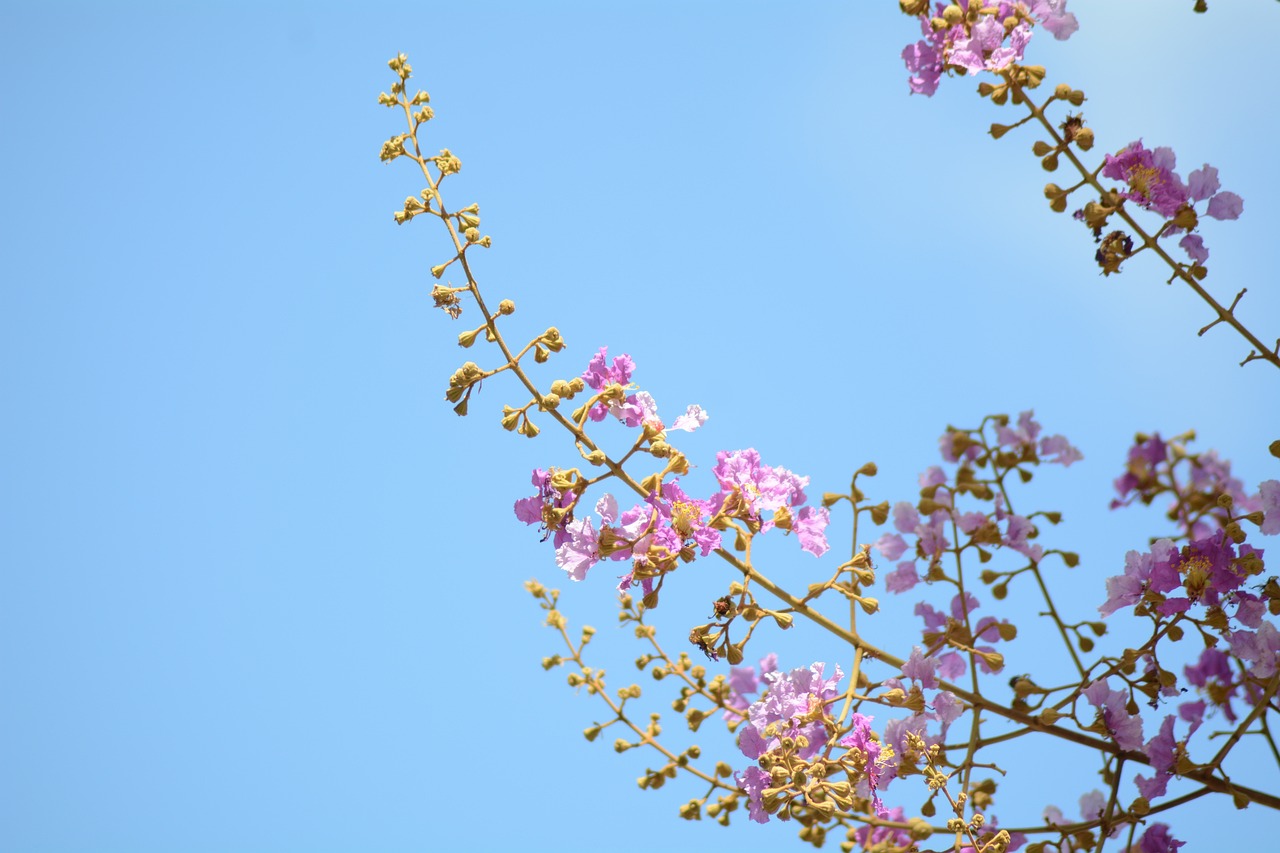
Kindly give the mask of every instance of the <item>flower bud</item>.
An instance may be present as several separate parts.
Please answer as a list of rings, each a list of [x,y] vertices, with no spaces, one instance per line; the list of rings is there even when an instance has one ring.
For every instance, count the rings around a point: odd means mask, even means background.
[[[1088,151],[1093,147],[1095,139],[1094,132],[1091,128],[1084,127],[1080,129],[1076,132],[1074,140],[1077,146],[1083,151]]]

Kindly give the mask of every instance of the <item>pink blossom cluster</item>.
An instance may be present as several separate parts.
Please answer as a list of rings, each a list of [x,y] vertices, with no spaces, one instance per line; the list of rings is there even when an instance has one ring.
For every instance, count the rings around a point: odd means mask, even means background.
[[[1006,511],[1003,495],[995,495],[993,512],[963,511],[957,509],[946,472],[940,466],[932,466],[918,477],[922,491],[930,491],[932,511],[923,516],[913,504],[904,501],[895,503],[892,513],[895,532],[883,534],[873,545],[883,558],[897,565],[885,578],[886,590],[897,594],[912,589],[922,579],[916,561],[921,559],[927,566],[938,562],[951,543],[946,534],[949,524],[970,538],[992,548],[1007,547],[1038,563],[1043,557],[1043,547],[1030,541],[1037,536],[1036,527],[1027,517]],[[997,448],[1011,453],[1028,464],[1049,463],[1067,467],[1084,457],[1063,435],[1041,436],[1042,428],[1031,411],[1023,411],[1014,426],[998,425],[996,431]],[[948,431],[939,438],[940,451],[945,461],[969,467],[979,456],[983,449],[975,442],[956,453],[955,432]],[[897,563],[910,550],[912,558]]]
[[[904,48],[902,56],[909,72],[909,86],[912,93],[932,96],[937,89],[943,72],[950,69],[973,75],[982,71],[999,72],[1022,60],[1037,21],[1059,39],[1066,39],[1079,28],[1074,14],[1065,12],[1066,0],[1034,0],[1030,2],[1001,2],[990,7],[993,11],[989,14],[979,14],[977,21],[969,22],[970,0],[957,0],[965,16],[950,26],[934,27],[934,20],[942,20],[947,4],[936,4],[936,18],[925,9],[919,17],[923,39]]]
[[[796,743],[796,754],[803,759],[813,758],[826,746],[830,716],[826,707],[841,696],[837,686],[844,675],[838,665],[830,679],[825,676],[826,664],[818,662],[807,668],[799,668],[786,673],[771,671],[764,674],[768,689],[764,696],[749,706],[747,720],[739,736],[739,748],[748,759],[757,760],[764,754],[779,750],[782,737],[805,739]],[[738,785],[748,794],[750,819],[763,824],[770,820],[762,802],[763,791],[772,785],[770,774],[757,766],[751,766],[737,776]]]
[[[578,494],[556,490],[551,473],[538,468],[532,475],[538,493],[515,502],[515,515],[527,524],[541,523],[553,537],[557,564],[575,581],[583,580],[591,568],[602,560],[631,561],[631,570],[621,576],[618,589],[625,590],[639,582],[648,593],[654,579],[699,556],[705,557],[721,546],[723,524],[729,519],[744,520],[762,534],[777,526],[795,534],[802,549],[820,557],[830,548],[824,534],[830,518],[828,509],[805,506],[808,479],[786,469],[763,464],[757,450],[719,451],[713,472],[720,488],[706,500],[689,496],[674,476],[639,503],[622,513],[615,497],[607,493],[595,503],[596,524],[590,515],[574,516]],[[629,390],[634,364],[626,354],[607,362],[604,347],[594,355],[582,379],[598,392],[613,388],[610,403],[595,402],[587,415],[597,421],[610,414],[630,427],[645,427],[652,436],[668,429],[696,430],[708,417],[698,405],[691,406],[667,428],[657,416],[657,406],[650,395],[640,390],[622,397],[619,392]]]
[[[669,428],[658,416],[656,402],[648,392],[638,391],[625,396],[622,402],[598,402],[589,409],[588,416],[597,423],[610,414],[630,428],[647,425],[655,432],[670,430],[693,432],[706,422],[708,415],[696,404],[688,406],[685,413],[676,417]],[[626,390],[630,388],[630,380],[635,367],[633,360],[625,354],[614,358],[611,363],[606,363],[608,347],[602,347],[592,358],[587,368],[581,376],[585,383],[594,390],[603,391],[611,385],[617,385]]]
[[[1128,452],[1125,472],[1113,482],[1118,496],[1109,505],[1114,509],[1139,501],[1148,505],[1163,493],[1174,498],[1168,509],[1180,530],[1196,539],[1201,539],[1222,528],[1227,517],[1226,508],[1217,502],[1222,495],[1230,498],[1232,510],[1238,515],[1261,511],[1265,515],[1259,531],[1268,535],[1280,534],[1280,481],[1268,480],[1260,484],[1257,492],[1251,494],[1245,490],[1243,482],[1232,474],[1230,461],[1221,459],[1214,449],[1193,455],[1176,443],[1166,442],[1156,433],[1150,436],[1139,435]],[[1178,477],[1176,466],[1186,468],[1185,473]]]
[[[1102,176],[1125,183],[1120,196],[1172,220],[1184,207],[1192,209],[1200,202],[1207,202],[1203,215],[1220,220],[1236,220],[1243,212],[1243,200],[1237,193],[1221,190],[1217,169],[1209,164],[1191,172],[1185,183],[1176,171],[1176,155],[1170,147],[1160,147],[1148,151],[1138,139],[1114,155],[1106,155]],[[1200,234],[1188,233],[1178,243],[1195,262],[1203,263],[1208,259],[1209,253]],[[1162,231],[1161,236],[1172,236],[1189,230],[1175,223]]]

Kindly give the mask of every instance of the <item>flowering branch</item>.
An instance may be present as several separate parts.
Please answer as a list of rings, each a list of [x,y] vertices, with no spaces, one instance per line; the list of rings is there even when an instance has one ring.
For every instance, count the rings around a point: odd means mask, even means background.
[[[569,684],[603,698],[611,718],[584,731],[589,741],[616,723],[629,732],[614,748],[652,747],[665,761],[639,779],[642,788],[659,788],[683,770],[708,787],[680,808],[681,817],[727,822],[741,802],[752,821],[796,820],[802,839],[819,847],[832,829],[845,831],[844,849],[908,850],[935,834],[951,834],[956,853],[1000,853],[1027,845],[1035,853],[1052,844],[1099,851],[1127,825],[1130,848],[1141,824],[1143,853],[1175,850],[1168,826],[1148,819],[1211,791],[1280,810],[1280,796],[1234,783],[1223,765],[1247,734],[1265,738],[1280,765],[1268,712],[1280,712],[1280,633],[1266,615],[1280,615],[1280,582],[1251,583],[1264,572],[1263,551],[1247,541],[1252,527],[1265,536],[1280,533],[1280,481],[1266,481],[1251,495],[1212,452],[1191,453],[1184,435],[1165,443],[1158,435],[1137,437],[1112,508],[1169,496],[1176,532],[1126,556],[1124,573],[1108,579],[1100,617],[1129,614],[1151,630],[1143,644],[1089,658],[1108,629],[1105,621],[1068,618],[1054,602],[1051,572],[1078,566],[1078,554],[1040,544],[1041,525],[1061,522],[1056,511],[1016,512],[1012,493],[1045,463],[1068,467],[1083,455],[1061,435],[1044,436],[1032,413],[989,416],[973,429],[947,428],[938,445],[945,463],[921,474],[919,500],[871,503],[862,489],[877,470],[870,462],[853,475],[848,494],[825,493],[818,508],[807,503],[808,478],[763,462],[755,449],[718,452],[713,493],[700,498],[680,482],[692,467],[671,436],[703,427],[708,415],[696,404],[669,421],[659,415],[657,401],[633,381],[633,360],[598,350],[582,373],[539,390],[526,359],[543,365],[567,345],[554,326],[519,347],[509,345],[499,324],[516,310],[508,298],[489,310],[472,270],[470,251],[493,245],[481,231],[478,205],[448,210],[440,186],[462,166],[451,150],[425,156],[418,135],[433,115],[426,92],[408,95],[411,68],[402,54],[389,63],[398,80],[378,102],[403,109],[408,130],[383,143],[381,159],[410,158],[428,185],[394,214],[401,225],[425,214],[443,221],[453,254],[430,270],[437,283],[453,267],[466,283],[434,285],[434,303],[456,321],[469,295],[484,321],[457,336],[460,347],[492,342],[501,359],[490,369],[468,360],[450,378],[446,398],[461,417],[484,380],[509,371],[530,395],[526,403],[503,406],[502,428],[533,439],[542,431],[535,418],[560,424],[587,468],[534,469],[534,494],[515,502],[515,516],[550,539],[558,566],[577,582],[602,562],[621,562],[619,617],[649,649],[635,663],[678,688],[672,706],[694,732],[717,715],[749,765],[737,773],[723,760],[709,772],[698,766],[701,748],[667,749],[656,712],[642,727],[625,708],[643,695],[637,684],[608,695],[604,672],[584,662],[592,628],[573,642],[555,590],[527,583],[568,652],[543,659],[545,669],[572,663]],[[1014,126],[1038,121],[1051,138],[1033,149],[1051,171],[1064,153],[1082,177],[1072,188],[1046,187],[1052,210],[1064,211],[1070,194],[1087,186],[1099,195],[1078,212],[1102,245],[1096,257],[1107,275],[1140,251],[1152,250],[1215,309],[1218,323],[1230,324],[1255,347],[1248,360],[1279,361],[1234,316],[1244,291],[1225,309],[1199,286],[1207,273],[1196,204],[1211,218],[1232,219],[1243,209],[1238,195],[1220,190],[1214,168],[1205,166],[1184,183],[1173,170],[1172,153],[1134,143],[1090,172],[1075,154],[1093,145],[1093,132],[1072,115],[1055,130],[1044,111],[1056,99],[1080,106],[1084,94],[1061,85],[1038,107],[1027,94],[1045,78],[1044,68],[1019,64],[1034,26],[1064,37],[1076,26],[1063,1],[939,6],[936,18],[920,0],[902,0],[927,38],[905,51],[914,90],[930,95],[944,72],[992,72],[1002,81],[978,89],[996,103],[1026,104],[1029,113]],[[1005,772],[983,750],[1035,733],[1086,748],[1097,760],[1104,787],[1081,798],[1081,820],[1068,821],[1052,806],[1043,825],[1003,830],[992,812],[1000,782]],[[1016,641],[1020,628],[994,612],[981,612],[980,584],[1000,603],[1022,576],[1030,579],[1073,672],[1064,683],[1043,687],[1030,672],[1007,680],[1012,699],[995,693],[1006,661],[996,644]],[[710,665],[664,651],[647,619],[678,568],[714,553],[731,569],[724,592],[687,636]],[[825,555],[830,509],[843,501],[852,509],[851,557],[799,595],[774,582],[755,564],[755,539],[778,529],[816,558]],[[821,662],[783,672],[772,653],[744,667],[748,643],[797,625],[797,617],[846,644],[852,657],[850,676]],[[921,644],[897,656],[868,640],[859,618],[880,612],[876,583],[895,596],[923,586]],[[1206,718],[1220,715],[1231,724],[1208,762],[1191,759],[1192,738]],[[883,801],[892,783],[920,775],[918,817]],[[595,437],[596,425],[610,419],[634,432],[625,453],[609,455]],[[1194,689],[1148,740],[1140,702],[1154,709]],[[1178,674],[1175,645],[1193,630],[1204,642],[1204,652]],[[847,626],[825,615],[817,606],[824,596],[848,605]],[[1154,233],[1139,227],[1127,202],[1164,217]],[[1179,233],[1191,263],[1175,262],[1158,241]],[[1191,794],[1160,801],[1175,776],[1199,785]],[[640,501],[625,511],[607,488],[611,479]],[[940,797],[955,814],[944,825],[931,824]],[[865,521],[881,526],[893,528],[866,545]],[[1120,231],[1101,237],[1114,215],[1141,241]],[[1104,188],[1099,176],[1123,182],[1124,188]],[[897,566],[881,577],[877,558]],[[729,674],[708,672],[724,658]],[[947,740],[953,724],[968,734]]]

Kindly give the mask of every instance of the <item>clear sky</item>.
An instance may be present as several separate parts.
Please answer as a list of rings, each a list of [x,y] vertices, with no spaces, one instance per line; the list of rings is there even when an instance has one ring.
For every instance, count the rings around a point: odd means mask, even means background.
[[[407,165],[378,163],[379,145],[401,126],[374,98],[393,82],[385,60],[406,51],[437,113],[426,141],[462,158],[450,204],[478,202],[494,246],[477,265],[490,299],[514,299],[513,338],[558,325],[569,344],[541,376],[574,376],[599,345],[634,356],[640,381],[670,413],[700,402],[712,419],[682,446],[707,478],[715,450],[756,446],[768,461],[812,477],[812,492],[839,491],[862,462],[878,461],[880,497],[908,500],[945,424],[1030,408],[1086,453],[1080,465],[1047,473],[1032,500],[1067,517],[1048,542],[1081,552],[1082,566],[1055,579],[1068,609],[1087,617],[1128,550],[1165,531],[1156,512],[1107,513],[1110,489],[1135,430],[1199,431],[1202,447],[1218,447],[1251,489],[1280,470],[1265,445],[1280,435],[1280,375],[1263,364],[1235,367],[1248,349],[1222,328],[1197,339],[1208,310],[1152,264],[1100,278],[1085,228],[1048,210],[1029,130],[993,142],[984,130],[1002,114],[973,95],[974,80],[945,80],[937,98],[909,97],[899,51],[919,34],[892,2],[583,2],[474,4],[10,3],[0,9],[0,227],[0,583],[0,848],[14,851],[521,850],[770,849],[792,837],[792,826],[685,824],[675,809],[700,791],[680,782],[650,793],[634,786],[651,759],[580,736],[603,710],[537,665],[557,647],[520,582],[531,576],[563,586],[549,548],[510,516],[533,468],[572,464],[573,449],[549,429],[533,442],[500,431],[500,406],[526,402],[510,382],[488,382],[463,421],[441,400],[451,371],[484,352],[455,349],[457,327],[430,306],[428,267],[448,257],[430,221],[397,228],[390,214],[422,185]],[[1100,154],[1136,139],[1176,148],[1183,174],[1208,160],[1246,201],[1241,220],[1206,225],[1211,287],[1223,299],[1248,286],[1239,314],[1266,340],[1280,334],[1275,268],[1280,189],[1267,90],[1280,5],[1222,1],[1201,17],[1186,2],[1070,0],[1082,30],[1064,44],[1038,33],[1028,56],[1086,94]],[[1051,801],[1071,814],[1094,766],[1026,750],[1008,760],[1033,768],[996,812],[1034,821]],[[600,653],[619,687],[634,681],[634,644],[613,627],[610,566],[564,592],[568,618],[600,627]],[[1173,822],[1192,845],[1259,849],[1276,816],[1219,802]],[[673,647],[729,580],[710,560],[688,569],[688,601],[658,612]],[[797,587],[831,569],[783,544],[765,572]],[[916,622],[902,600],[866,628],[873,638],[908,643]],[[820,658],[804,635],[784,638],[786,668]],[[643,681],[674,738],[683,726],[654,682]],[[704,730],[698,742],[735,760],[732,746]],[[1247,778],[1277,789],[1277,773],[1264,765]]]

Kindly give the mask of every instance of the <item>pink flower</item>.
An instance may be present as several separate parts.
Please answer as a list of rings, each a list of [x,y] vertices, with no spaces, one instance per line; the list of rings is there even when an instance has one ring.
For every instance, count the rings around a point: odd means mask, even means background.
[[[1000,446],[1013,448],[1025,445],[1033,445],[1042,428],[1040,424],[1033,419],[1034,414],[1033,409],[1020,413],[1016,429],[1005,426],[997,426],[997,438]]]
[[[558,566],[566,571],[571,579],[576,582],[584,580],[589,569],[600,560],[597,531],[593,528],[589,517],[567,523],[566,528],[571,538],[556,549],[556,561]]]
[[[825,678],[825,663],[815,663],[808,668],[797,668],[788,673],[772,672],[765,674],[764,679],[768,686],[767,694],[748,708],[748,719],[739,736],[739,747],[745,756],[754,760],[779,748],[781,736],[797,737],[803,735],[808,741],[807,745],[796,750],[801,758],[810,759],[826,746],[827,730],[822,718],[826,708],[840,696],[837,685],[844,675],[838,665],[832,678]],[[766,737],[765,730],[772,723],[779,724],[780,736]]]
[[[938,684],[936,673],[939,663],[936,658],[923,656],[923,652],[919,646],[913,646],[910,657],[904,664],[901,671],[905,677],[920,683],[921,687],[927,689],[936,688]]]
[[[1104,618],[1122,607],[1136,606],[1141,600],[1147,588],[1153,588],[1158,592],[1167,592],[1177,587],[1179,582],[1176,572],[1168,566],[1175,551],[1172,540],[1162,539],[1153,544],[1150,554],[1131,550],[1126,554],[1124,575],[1107,578],[1106,585],[1108,599],[1097,609]]]
[[[1162,823],[1151,823],[1143,834],[1138,846],[1139,853],[1175,853],[1180,847],[1184,846],[1185,842],[1178,841],[1169,834],[1169,825]]]
[[[1080,28],[1075,14],[1064,11],[1068,0],[1032,0],[1030,5],[1032,14],[1039,18],[1042,25],[1058,40],[1066,40]]]
[[[608,385],[616,383],[624,386],[629,383],[631,375],[635,368],[634,363],[628,354],[614,358],[611,365],[606,365],[607,347],[601,347],[599,351],[593,356],[586,371],[582,374],[582,378],[588,386],[597,391],[601,390]]]
[[[1139,750],[1143,747],[1142,732],[1142,718],[1137,715],[1130,715],[1127,710],[1129,698],[1123,691],[1111,690],[1104,679],[1090,685],[1083,694],[1088,701],[1098,709],[1104,722],[1118,746],[1127,750]]]
[[[890,815],[879,796],[878,790],[884,768],[879,761],[882,749],[880,742],[872,737],[871,723],[874,718],[855,713],[851,717],[852,732],[839,742],[840,746],[853,750],[860,750],[865,756],[865,778],[859,782],[859,790],[865,788],[871,799],[874,811],[882,819],[888,819]]]
[[[1061,464],[1064,468],[1069,466],[1074,462],[1083,459],[1083,454],[1076,448],[1072,446],[1063,435],[1055,435],[1040,440],[1040,456],[1045,457],[1051,456],[1055,458],[1045,458],[1045,462],[1053,464]]]
[[[1114,155],[1106,154],[1102,175],[1115,180],[1125,181],[1129,189],[1121,193],[1122,197],[1132,200],[1143,208],[1153,210],[1167,218],[1174,216],[1180,207],[1188,202],[1190,197],[1188,189],[1173,170],[1176,160],[1173,150],[1166,147],[1148,151],[1139,139]]]
[[[922,94],[928,97],[932,96],[938,87],[942,70],[942,55],[938,40],[944,37],[933,32],[926,15],[921,21],[922,31],[926,39],[904,47],[901,55],[909,72],[909,88],[912,94]]]

